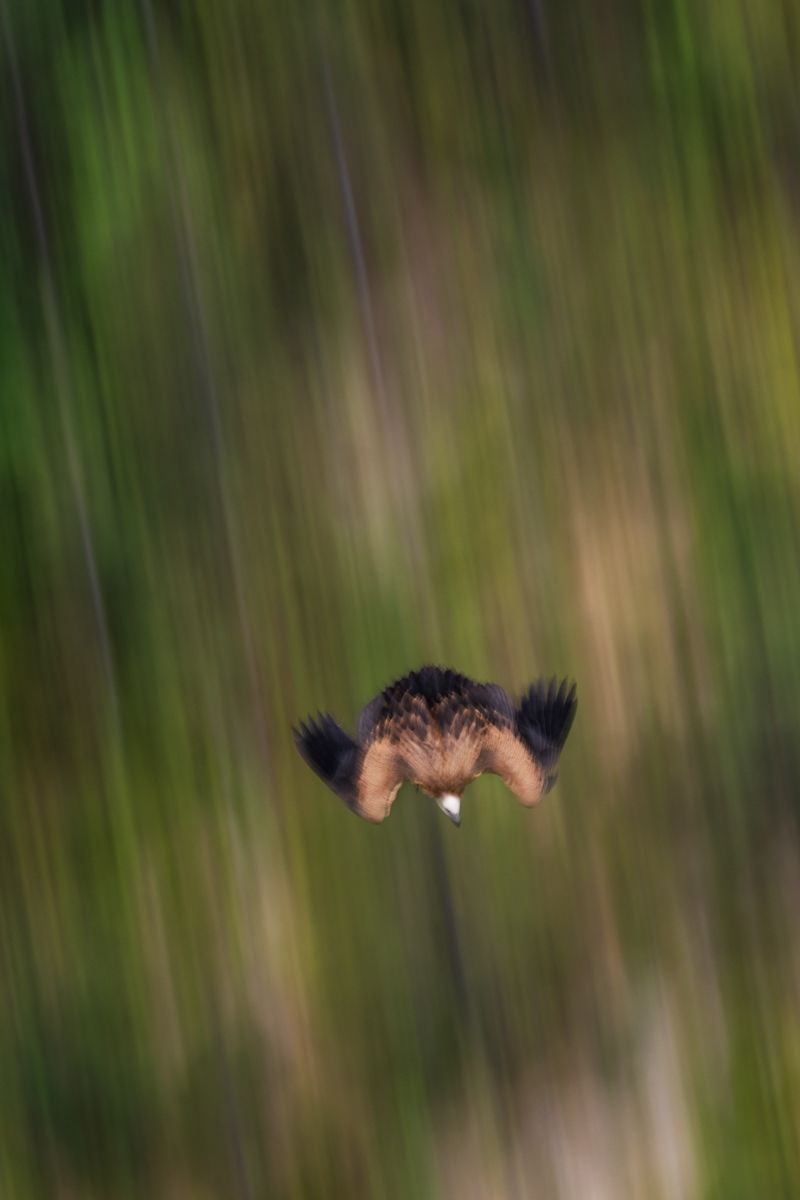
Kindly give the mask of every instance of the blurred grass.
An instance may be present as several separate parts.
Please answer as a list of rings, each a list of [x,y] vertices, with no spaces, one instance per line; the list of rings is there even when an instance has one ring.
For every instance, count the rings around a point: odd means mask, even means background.
[[[722,1198],[795,1195],[800,1187],[798,750],[800,554],[796,12],[789,5],[581,2],[564,8],[534,0],[321,3],[304,11],[200,0],[2,0],[0,298],[0,771],[0,1189],[5,1196],[625,1196]],[[348,722],[384,682],[429,659],[518,688],[541,672],[574,673],[582,704],[553,798],[525,815],[492,778],[473,784],[456,838],[410,789],[383,830],[357,822],[302,768],[287,730],[304,711],[324,705]]]

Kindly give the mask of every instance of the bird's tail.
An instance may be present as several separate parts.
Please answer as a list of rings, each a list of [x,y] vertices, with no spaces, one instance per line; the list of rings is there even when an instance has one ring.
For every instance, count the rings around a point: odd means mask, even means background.
[[[330,787],[352,808],[356,802],[356,789],[359,746],[337,723],[330,714],[319,713],[316,718],[308,718],[293,730],[296,744],[301,756],[326,784]]]
[[[557,687],[557,681],[554,677],[548,683],[539,679],[522,698],[517,714],[517,726],[521,736],[545,768],[553,766],[561,753],[574,719],[577,707],[576,685],[565,679]]]

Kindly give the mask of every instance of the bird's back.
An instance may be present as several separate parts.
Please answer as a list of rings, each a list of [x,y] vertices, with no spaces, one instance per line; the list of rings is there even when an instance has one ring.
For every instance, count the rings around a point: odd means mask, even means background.
[[[514,707],[506,692],[499,685],[478,683],[450,669],[436,666],[425,666],[418,670],[410,673],[387,686],[363,711],[359,727],[360,737],[368,737],[379,724],[413,713],[417,721],[434,721],[445,729],[468,710],[475,710],[489,720],[510,725],[514,719]]]
[[[506,693],[495,685],[479,684],[449,669],[428,665],[392,683],[365,710],[358,728],[368,744],[389,737],[404,760],[409,778],[432,795],[460,791],[481,772],[486,726],[512,728],[513,707]]]

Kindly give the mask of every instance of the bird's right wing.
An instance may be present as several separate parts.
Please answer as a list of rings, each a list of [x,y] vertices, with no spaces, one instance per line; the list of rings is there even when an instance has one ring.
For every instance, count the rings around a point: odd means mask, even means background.
[[[308,718],[294,730],[297,747],[305,761],[326,784],[341,797],[352,811],[372,822],[380,822],[387,816],[397,793],[408,774],[405,760],[400,751],[396,735],[380,729],[362,747],[344,731],[329,714],[318,714],[316,718]]]
[[[342,729],[329,713],[318,713],[316,717],[308,717],[293,730],[297,748],[303,758],[316,774],[351,808],[355,807],[360,753],[358,744]]]

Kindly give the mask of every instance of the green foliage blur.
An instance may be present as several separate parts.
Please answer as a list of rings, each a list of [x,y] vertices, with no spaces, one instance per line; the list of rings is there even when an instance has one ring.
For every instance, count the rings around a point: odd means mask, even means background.
[[[326,0],[288,6],[246,0],[0,0],[0,1196],[14,1198],[210,1197],[740,1200],[800,1196],[800,738],[800,273],[799,10],[791,4],[671,0]],[[309,711],[329,708],[347,726],[382,685],[429,660],[517,690],[541,674],[574,675],[581,703],[554,792],[531,813],[488,776],[467,791],[459,832],[409,787],[383,827],[357,821],[300,762],[289,726]]]

